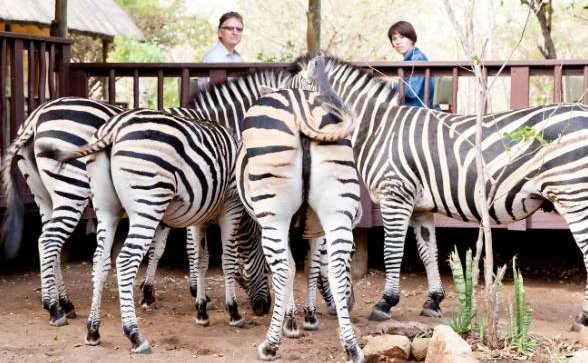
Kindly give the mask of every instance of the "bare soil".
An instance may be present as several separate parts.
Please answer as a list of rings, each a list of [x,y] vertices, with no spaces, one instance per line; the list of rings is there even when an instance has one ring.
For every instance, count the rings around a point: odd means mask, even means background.
[[[91,294],[90,263],[84,262],[69,263],[64,270],[64,277],[79,317],[71,320],[68,326],[55,328],[48,325],[48,315],[40,306],[40,277],[36,270],[3,273],[0,277],[0,362],[152,362],[183,361],[206,362],[257,362],[255,357],[256,347],[264,338],[270,317],[255,317],[247,304],[243,291],[238,290],[241,309],[247,323],[243,329],[229,327],[227,314],[224,310],[224,293],[222,271],[216,267],[210,270],[208,276],[208,293],[216,307],[210,311],[211,326],[203,327],[194,323],[195,313],[192,299],[188,291],[187,272],[184,268],[164,266],[158,271],[156,289],[158,309],[151,311],[137,310],[140,327],[144,335],[152,344],[153,353],[149,355],[134,355],[130,353],[130,343],[121,331],[115,277],[110,274],[103,298],[102,344],[98,346],[84,346],[85,327]],[[555,361],[573,347],[578,347],[579,333],[570,332],[571,324],[580,307],[584,289],[583,278],[561,279],[527,278],[525,282],[528,304],[534,309],[533,333],[549,339],[541,354],[532,361]],[[344,362],[345,356],[339,342],[336,318],[328,315],[323,302],[319,301],[320,330],[311,332],[306,331],[301,339],[284,339],[278,354],[279,361],[330,362]],[[393,311],[393,319],[402,322],[417,321],[434,327],[440,320],[418,316],[426,295],[426,280],[423,273],[409,273],[402,274],[402,294],[400,302]],[[352,315],[354,324],[360,334],[366,334],[374,329],[374,323],[367,320],[371,307],[380,298],[384,280],[383,272],[373,270],[364,278],[354,283],[356,302]],[[450,279],[446,277],[444,283],[448,295],[442,305],[446,317],[450,318],[457,304]],[[295,290],[298,309],[302,311],[306,290],[304,273],[300,271],[296,274]],[[512,300],[512,286],[507,281],[504,288],[504,301]],[[136,302],[140,292],[136,289]],[[300,328],[303,318],[299,317]]]

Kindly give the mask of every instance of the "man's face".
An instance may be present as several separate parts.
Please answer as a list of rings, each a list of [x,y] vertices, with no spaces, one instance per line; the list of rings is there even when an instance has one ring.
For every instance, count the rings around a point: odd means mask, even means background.
[[[226,47],[230,47],[234,48],[240,43],[242,35],[243,27],[242,23],[238,19],[234,18],[230,18],[225,20],[221,26],[218,31],[218,35],[221,42]]]

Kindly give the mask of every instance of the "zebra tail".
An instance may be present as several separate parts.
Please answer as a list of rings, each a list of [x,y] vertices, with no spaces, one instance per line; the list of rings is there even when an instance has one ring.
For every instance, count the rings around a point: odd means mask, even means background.
[[[317,120],[313,117],[306,119],[295,117],[295,121],[298,128],[304,135],[314,140],[329,142],[337,141],[345,138],[351,135],[355,127],[356,121],[355,115],[351,109],[345,105],[343,101],[334,91],[327,77],[324,58],[317,56],[309,70],[313,75],[314,82],[320,95],[317,99],[320,103],[322,108],[328,115],[324,115],[321,120]],[[335,118],[336,122],[331,119],[323,125],[324,121],[330,116]],[[320,124],[317,129],[311,122]]]
[[[0,244],[2,244],[4,249],[4,254],[7,259],[11,259],[15,258],[19,250],[22,237],[24,218],[24,205],[20,196],[16,188],[16,173],[13,171],[17,161],[15,157],[22,148],[33,139],[35,131],[33,122],[27,122],[19,131],[15,139],[6,151],[1,170],[2,180],[2,188],[6,205],[5,216],[3,220],[0,235]]]
[[[66,162],[93,154],[102,151],[111,145],[114,139],[113,132],[108,132],[93,142],[83,146],[81,146],[72,150],[67,150],[57,149],[51,146],[46,146],[45,150],[41,151],[37,156],[47,157],[62,162]]]

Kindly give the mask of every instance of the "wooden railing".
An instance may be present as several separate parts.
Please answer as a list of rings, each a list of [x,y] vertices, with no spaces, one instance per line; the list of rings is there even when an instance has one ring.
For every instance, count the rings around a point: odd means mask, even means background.
[[[68,69],[70,62],[70,47],[71,41],[60,38],[27,36],[27,35],[0,32],[0,156],[2,156],[7,147],[14,138],[18,129],[30,112],[47,100],[68,94]],[[20,181],[17,186],[23,196],[24,201],[30,204],[32,201],[32,197],[23,179],[19,176]],[[0,206],[4,206],[4,201],[0,197]]]
[[[88,97],[90,80],[98,78],[105,88],[100,97],[111,104],[120,103],[123,98],[127,107],[141,107],[141,81],[145,79],[156,79],[156,98],[155,107],[159,109],[169,106],[190,106],[191,79],[208,77],[212,83],[260,69],[285,69],[287,63],[240,63],[236,64],[210,63],[157,63],[153,64],[85,63],[69,63],[70,42],[54,38],[31,37],[0,32],[0,93],[0,124],[2,132],[2,151],[6,147],[27,114],[45,100],[64,95]],[[542,61],[512,61],[505,63],[498,61],[488,61],[484,63],[484,77],[501,77],[510,79],[510,95],[508,108],[515,109],[530,106],[530,77],[541,76],[550,78],[553,92],[552,101],[558,103],[563,101],[564,77],[573,76],[581,79],[580,101],[588,105],[588,60],[546,60]],[[354,62],[358,66],[363,67],[375,75],[403,77],[409,74],[423,75],[427,77],[445,77],[451,79],[449,102],[453,111],[458,109],[460,79],[473,76],[468,61],[445,62]],[[549,217],[539,214],[536,221],[531,219],[511,225],[511,229],[540,228],[568,228],[558,216]],[[367,227],[382,224],[378,208],[371,205],[367,193],[363,193],[364,217],[360,226]],[[179,102],[174,105],[164,105],[165,80],[174,78],[179,91]],[[437,221],[440,226],[462,227],[470,225],[438,216]],[[123,90],[118,86],[124,78],[129,80],[130,89]],[[0,207],[4,204],[0,198]]]

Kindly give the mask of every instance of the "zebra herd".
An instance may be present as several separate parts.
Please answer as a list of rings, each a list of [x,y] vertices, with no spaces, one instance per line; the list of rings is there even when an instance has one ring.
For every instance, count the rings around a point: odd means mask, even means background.
[[[272,318],[264,342],[258,346],[257,357],[263,360],[275,360],[282,336],[299,337],[293,293],[294,262],[288,245],[290,232],[295,231],[312,240],[312,255],[304,328],[317,329],[315,290],[317,278],[331,309],[337,313],[342,344],[351,362],[365,361],[351,325],[349,311],[353,300],[350,270],[353,241],[352,228],[362,214],[359,201],[360,177],[374,201],[380,204],[385,232],[384,251],[386,278],[382,299],[373,307],[370,320],[390,319],[390,309],[399,302],[399,277],[407,226],[413,226],[420,257],[426,268],[429,291],[421,314],[440,317],[444,291],[439,274],[433,212],[466,221],[480,221],[482,207],[476,198],[475,117],[448,114],[422,108],[399,106],[397,94],[389,85],[361,69],[333,57],[304,57],[295,60],[287,72],[260,71],[212,86],[196,95],[193,109],[129,110],[81,98],[63,98],[45,103],[30,115],[7,151],[1,168],[8,205],[4,247],[10,254],[18,250],[20,214],[11,171],[16,164],[25,177],[39,207],[43,226],[39,241],[43,307],[50,312],[50,323],[59,327],[76,314],[61,277],[60,249],[75,227],[91,197],[98,222],[97,247],[92,264],[93,292],[86,343],[99,344],[101,290],[111,265],[111,249],[117,224],[126,214],[130,230],[116,261],[123,332],[131,340],[133,352],[149,352],[149,342],[141,335],[135,314],[133,288],[139,264],[149,249],[150,262],[143,287],[143,305],[153,304],[153,275],[170,227],[188,228],[187,249],[190,267],[190,289],[195,297],[198,324],[208,325],[204,277],[207,266],[205,232],[207,224],[214,219],[221,227],[226,306],[233,326],[244,325],[235,296],[235,281],[244,287],[256,314],[268,313],[271,302],[266,272],[271,271],[274,300]],[[566,219],[588,266],[588,207],[584,201],[588,188],[587,106],[578,105],[553,105],[485,115],[482,149],[490,180],[485,191],[491,201],[490,214],[494,224],[508,223],[525,218],[544,205],[552,206]],[[505,139],[502,135],[529,126],[541,136],[526,143]],[[576,321],[588,326],[588,282],[582,307]],[[329,271],[320,277],[320,269]]]

